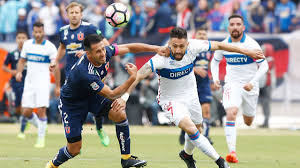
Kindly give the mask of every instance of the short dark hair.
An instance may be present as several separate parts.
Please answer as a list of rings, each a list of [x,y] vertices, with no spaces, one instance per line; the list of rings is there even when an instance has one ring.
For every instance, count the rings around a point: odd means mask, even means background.
[[[242,16],[238,14],[233,14],[228,18],[228,22],[229,21],[234,18],[240,18],[244,24],[244,20]]]
[[[187,39],[187,31],[185,29],[178,27],[176,27],[172,29],[170,33],[170,38],[176,38],[180,39],[184,38]]]
[[[206,26],[202,26],[198,28],[197,27],[196,32],[201,31],[207,31],[208,30]]]
[[[91,34],[85,37],[83,42],[85,50],[89,50],[91,49],[91,45],[101,42],[104,38],[101,34],[97,35],[99,34]]]
[[[25,29],[20,29],[18,30],[17,31],[16,36],[19,34],[24,34],[28,37],[26,38],[29,38],[29,36],[27,32],[28,31],[23,30]]]
[[[38,21],[34,23],[33,26],[34,27],[44,27],[44,24],[41,22]]]

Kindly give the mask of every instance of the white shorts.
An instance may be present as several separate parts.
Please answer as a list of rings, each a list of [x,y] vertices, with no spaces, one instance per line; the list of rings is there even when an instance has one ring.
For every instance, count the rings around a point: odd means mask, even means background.
[[[191,101],[186,102],[180,101],[163,101],[159,104],[162,108],[165,113],[166,113],[166,117],[177,126],[178,126],[180,121],[185,117],[190,117],[194,124],[202,124],[203,119],[202,116],[202,111],[200,103],[198,99],[198,98]]]
[[[238,108],[242,107],[243,114],[246,116],[250,117],[254,117],[256,113],[256,110],[258,98],[258,92],[256,87],[251,91],[249,92],[243,89],[243,86],[235,85],[225,84],[224,88],[223,97],[223,105],[225,109],[232,107],[238,107]]]
[[[22,98],[22,107],[29,108],[49,107],[50,91],[50,85],[48,88],[47,85],[43,85],[41,84],[39,88],[35,88],[31,85],[30,84],[28,85],[25,84]]]

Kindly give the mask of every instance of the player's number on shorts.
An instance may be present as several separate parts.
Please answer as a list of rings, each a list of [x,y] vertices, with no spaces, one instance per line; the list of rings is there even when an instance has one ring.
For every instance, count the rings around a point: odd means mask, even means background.
[[[67,124],[68,123],[67,119],[68,115],[65,111],[64,114],[64,123]]]

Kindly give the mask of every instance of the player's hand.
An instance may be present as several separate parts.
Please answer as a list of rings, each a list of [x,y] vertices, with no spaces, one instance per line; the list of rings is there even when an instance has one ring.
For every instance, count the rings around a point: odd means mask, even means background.
[[[15,77],[17,82],[21,82],[22,80],[22,73],[21,72],[17,72]]]
[[[220,81],[218,80],[219,81],[215,81],[214,84],[215,90],[219,90],[221,87]]]
[[[247,91],[251,91],[253,89],[253,85],[251,83],[247,83],[246,86],[245,84],[243,88]]]
[[[60,86],[56,86],[54,92],[55,96],[58,97],[60,96],[60,88],[61,90]]]
[[[249,50],[249,52],[248,56],[249,56],[254,59],[265,59],[265,57],[262,51],[263,50],[256,49],[254,50]]]
[[[137,74],[137,68],[134,64],[130,63],[129,63],[127,64],[126,64],[125,68],[130,76],[136,76]]]
[[[125,110],[126,106],[126,103],[123,99],[119,98],[115,100],[114,100],[111,106],[113,111],[121,111]]]
[[[86,51],[80,50],[76,52],[75,55],[76,56],[79,58],[85,54],[85,52]]]
[[[16,76],[17,72],[16,70],[11,70],[11,72],[12,76]]]
[[[52,61],[54,62],[51,62],[49,68],[50,72],[54,72],[55,69],[58,63],[56,61]]]
[[[170,50],[167,46],[164,46],[160,47],[157,53],[162,56],[169,57],[170,55]]]
[[[207,72],[204,68],[196,67],[195,66],[194,71],[195,73],[201,77],[204,78],[207,76]]]

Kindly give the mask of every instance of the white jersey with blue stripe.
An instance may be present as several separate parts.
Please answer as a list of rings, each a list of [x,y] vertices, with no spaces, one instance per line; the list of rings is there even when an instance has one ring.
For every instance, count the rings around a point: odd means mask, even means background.
[[[21,57],[27,60],[27,74],[25,79],[25,83],[32,83],[32,85],[43,85],[39,82],[49,82],[50,85],[50,76],[49,65],[51,61],[55,59],[57,54],[57,50],[55,46],[50,41],[46,40],[45,40],[40,44],[36,44],[35,40],[34,39],[30,39],[25,42],[22,49],[21,53]]]
[[[185,54],[180,61],[175,60],[173,56],[168,57],[164,57],[159,55],[153,57],[146,63],[151,66],[153,72],[157,73],[159,77],[158,81],[159,83],[158,95],[157,96],[158,101],[170,101],[174,100],[179,101],[185,101],[194,99],[198,99],[197,86],[195,76],[193,70],[194,62],[198,53],[206,51],[209,51],[211,46],[209,41],[203,40],[198,40],[192,39],[194,40],[189,40],[189,44]]]
[[[245,84],[251,81],[254,77],[258,69],[258,67],[257,63],[259,63],[263,61],[265,59],[255,60],[246,55],[238,54],[240,53],[229,52],[221,50],[217,50],[219,51],[215,51],[213,60],[214,58],[216,61],[220,61],[223,59],[223,55],[225,57],[227,65],[226,66],[226,71],[225,82],[228,83],[236,83]],[[261,49],[260,45],[252,38],[249,36],[245,34],[243,34],[243,36],[240,42],[232,42],[231,38],[227,37],[223,42],[228,43],[242,48],[251,49],[249,50],[258,49],[262,50]]]

